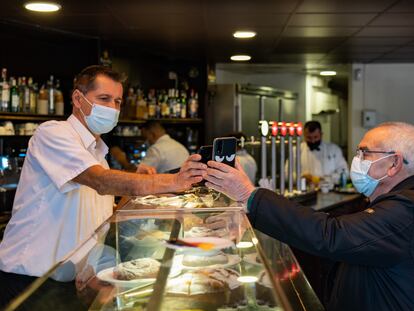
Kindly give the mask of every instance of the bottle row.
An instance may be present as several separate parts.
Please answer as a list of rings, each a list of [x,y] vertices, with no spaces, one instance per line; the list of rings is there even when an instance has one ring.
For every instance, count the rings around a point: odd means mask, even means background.
[[[0,84],[0,112],[11,112],[15,113],[19,112],[44,115],[64,115],[64,102],[63,95],[60,89],[60,84],[59,80],[54,81],[53,75],[51,75],[49,80],[39,88],[37,83],[34,83],[33,79],[30,76],[26,81],[26,77],[21,77],[17,78],[11,77],[8,81],[7,76],[7,69],[3,68],[1,73],[2,77]]]
[[[126,119],[144,119],[167,118],[179,118],[183,119],[188,118],[198,118],[199,103],[198,102],[198,93],[192,89],[188,91],[184,90],[179,91],[178,89],[160,90],[150,89],[146,95],[144,93],[141,89],[134,90],[134,88],[129,88],[125,103],[125,107],[121,111],[121,118]]]

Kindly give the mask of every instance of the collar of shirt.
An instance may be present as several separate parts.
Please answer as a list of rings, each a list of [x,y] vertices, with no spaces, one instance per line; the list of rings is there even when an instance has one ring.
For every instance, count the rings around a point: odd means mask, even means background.
[[[171,137],[167,134],[165,134],[159,138],[157,138],[159,139],[155,142],[158,143],[162,141],[169,140],[170,138]]]
[[[92,150],[96,149],[99,154],[103,157],[108,153],[108,148],[101,138],[96,139],[84,125],[72,114],[72,116],[71,114],[67,120],[67,121],[74,129],[77,132],[81,139],[86,149],[91,150]]]

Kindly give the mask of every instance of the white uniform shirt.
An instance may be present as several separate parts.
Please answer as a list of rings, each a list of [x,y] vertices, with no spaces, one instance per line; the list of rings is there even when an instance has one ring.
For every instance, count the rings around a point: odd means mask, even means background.
[[[112,215],[114,196],[101,196],[94,189],[78,184],[71,180],[91,166],[98,165],[109,168],[105,158],[108,148],[101,139],[97,141],[91,133],[72,115],[65,121],[51,121],[43,123],[35,132],[29,143],[27,154],[22,171],[14,202],[11,219],[6,228],[3,240],[0,245],[0,270],[20,274],[35,276],[41,276],[66,255],[77,247],[85,240],[92,235],[96,228]]]
[[[340,175],[343,169],[348,177],[349,171],[347,163],[344,158],[341,150],[336,144],[330,143],[326,143],[322,141],[319,147],[319,150],[313,150],[312,152],[305,142],[301,142],[301,163],[302,165],[301,170],[302,174],[309,174],[322,177],[327,175],[332,176],[334,182],[338,182]]]
[[[257,169],[257,165],[255,159],[244,149],[237,151],[236,155],[243,169],[253,184],[255,184],[256,178]]]
[[[184,163],[189,156],[187,149],[181,144],[175,140],[171,138],[168,134],[162,136],[151,146],[149,148],[146,155],[142,161],[142,163],[155,167],[158,173],[163,173],[170,170],[178,168]]]

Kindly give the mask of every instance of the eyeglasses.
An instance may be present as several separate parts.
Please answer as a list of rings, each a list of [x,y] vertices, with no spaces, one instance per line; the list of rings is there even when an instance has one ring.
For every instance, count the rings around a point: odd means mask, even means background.
[[[377,154],[386,154],[390,155],[395,154],[397,153],[394,151],[390,151],[372,150],[356,148],[356,156],[360,158],[363,161],[366,153]],[[407,165],[409,163],[403,156],[403,163]]]

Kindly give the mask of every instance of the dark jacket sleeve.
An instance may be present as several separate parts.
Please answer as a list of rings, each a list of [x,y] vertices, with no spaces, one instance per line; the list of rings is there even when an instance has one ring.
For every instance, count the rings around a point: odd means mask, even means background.
[[[292,246],[316,255],[354,264],[359,264],[383,267],[393,265],[410,257],[410,245],[413,233],[413,202],[403,196],[396,195],[388,198],[371,206],[373,212],[369,213],[365,211],[335,218],[323,212],[315,212],[311,208],[302,206],[272,192],[264,189],[259,189],[254,195],[249,208],[249,218],[252,225],[260,231]]]

